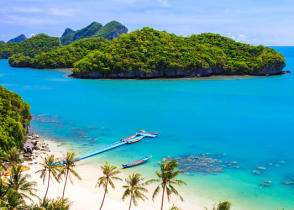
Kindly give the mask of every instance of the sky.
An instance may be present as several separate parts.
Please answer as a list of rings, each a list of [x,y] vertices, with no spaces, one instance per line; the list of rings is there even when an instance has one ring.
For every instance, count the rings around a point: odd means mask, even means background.
[[[188,36],[192,34],[197,34],[205,32],[211,32],[220,34],[234,39],[238,41],[256,45],[262,44],[269,46],[294,46],[294,0],[0,0],[0,40],[6,41],[23,33],[28,37],[40,33],[45,33],[52,36],[61,36],[65,29],[69,27],[75,30],[82,28],[94,21],[104,24],[112,20],[116,20],[127,26],[131,31],[145,27],[152,27],[158,30],[162,30],[179,35]]]

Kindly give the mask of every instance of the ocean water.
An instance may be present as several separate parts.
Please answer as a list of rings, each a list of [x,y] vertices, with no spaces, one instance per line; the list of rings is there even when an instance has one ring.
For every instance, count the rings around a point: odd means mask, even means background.
[[[219,173],[210,173],[190,172],[182,177],[188,184],[188,190],[204,198],[217,201],[230,200],[233,205],[233,209],[266,210],[277,209],[294,210],[294,185],[283,185],[284,181],[294,181],[294,135],[293,131],[294,121],[294,74],[266,77],[254,77],[210,78],[203,80],[152,80],[147,81],[129,80],[84,80],[69,78],[66,72],[59,71],[26,69],[9,67],[7,60],[0,60],[0,84],[11,90],[16,92],[31,105],[31,111],[34,116],[32,123],[32,130],[70,147],[79,154],[86,154],[104,147],[132,134],[139,129],[162,133],[157,139],[145,139],[138,143],[121,147],[92,158],[92,162],[108,161],[117,164],[125,163],[139,159],[148,155],[153,155],[153,159],[149,163],[130,170],[139,171],[151,177],[154,172],[157,163],[161,158],[170,156],[174,158],[209,153],[208,157],[219,158],[225,161],[236,161],[239,168],[225,168]],[[283,53],[287,61],[287,66],[284,70],[294,70],[294,47],[275,47],[279,52]],[[267,169],[257,176],[251,172],[261,166]],[[272,186],[262,188],[261,183],[268,180],[272,181]]]

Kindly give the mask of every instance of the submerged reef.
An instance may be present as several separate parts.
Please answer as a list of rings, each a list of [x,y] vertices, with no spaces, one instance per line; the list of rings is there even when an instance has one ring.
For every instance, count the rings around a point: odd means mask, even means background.
[[[223,155],[212,155],[209,153],[205,153],[201,154],[194,154],[196,155],[190,154],[182,155],[182,156],[174,158],[170,158],[168,159],[173,159],[178,161],[179,163],[179,168],[187,173],[194,173],[215,174],[223,172],[226,169],[236,169],[240,168],[237,161],[230,161],[223,159],[226,157]]]

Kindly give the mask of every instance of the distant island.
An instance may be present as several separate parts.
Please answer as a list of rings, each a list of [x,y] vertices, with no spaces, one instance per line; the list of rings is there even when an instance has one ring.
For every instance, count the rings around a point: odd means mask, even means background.
[[[194,34],[188,37],[179,36],[150,28],[145,28],[126,34],[127,30],[123,25],[115,21],[113,21],[103,26],[95,21],[88,26],[78,31],[67,28],[60,39],[46,35],[38,35],[19,43],[0,44],[0,58],[9,58],[10,65],[16,67],[28,67],[42,69],[69,68],[73,68],[71,77],[80,78],[126,78],[135,79],[201,77],[215,75],[273,75],[280,74],[285,66],[285,60],[282,54],[278,53],[274,49],[262,46],[255,46],[234,41],[233,39],[212,33]],[[35,42],[43,42],[37,49]]]
[[[25,35],[23,34],[20,35],[14,38],[9,40],[8,43],[16,43],[25,41],[27,39]]]
[[[112,21],[103,26],[101,23],[95,22],[92,23],[86,27],[82,29],[75,31],[69,28],[66,29],[60,39],[61,39],[61,44],[66,45],[70,44],[74,41],[79,40],[84,38],[95,37],[102,37],[109,40],[112,40],[119,37],[120,34],[126,33],[128,32],[128,28],[120,23],[116,21]]]

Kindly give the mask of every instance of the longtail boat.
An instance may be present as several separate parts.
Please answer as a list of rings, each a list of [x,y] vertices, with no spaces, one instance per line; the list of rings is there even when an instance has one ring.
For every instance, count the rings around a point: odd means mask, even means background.
[[[139,133],[141,133],[153,135],[159,135],[159,133],[153,133],[155,132],[151,133],[153,132],[148,132],[144,130],[138,130]]]
[[[138,137],[128,140],[127,143],[130,144],[135,143],[143,139],[145,136],[138,136]]]
[[[124,139],[121,139],[121,142],[124,142],[132,139],[136,137],[138,135],[136,134],[133,135]]]
[[[153,157],[151,156],[149,156],[145,158],[128,164],[122,164],[123,169],[124,168],[128,168],[136,166],[142,164],[146,162]]]

